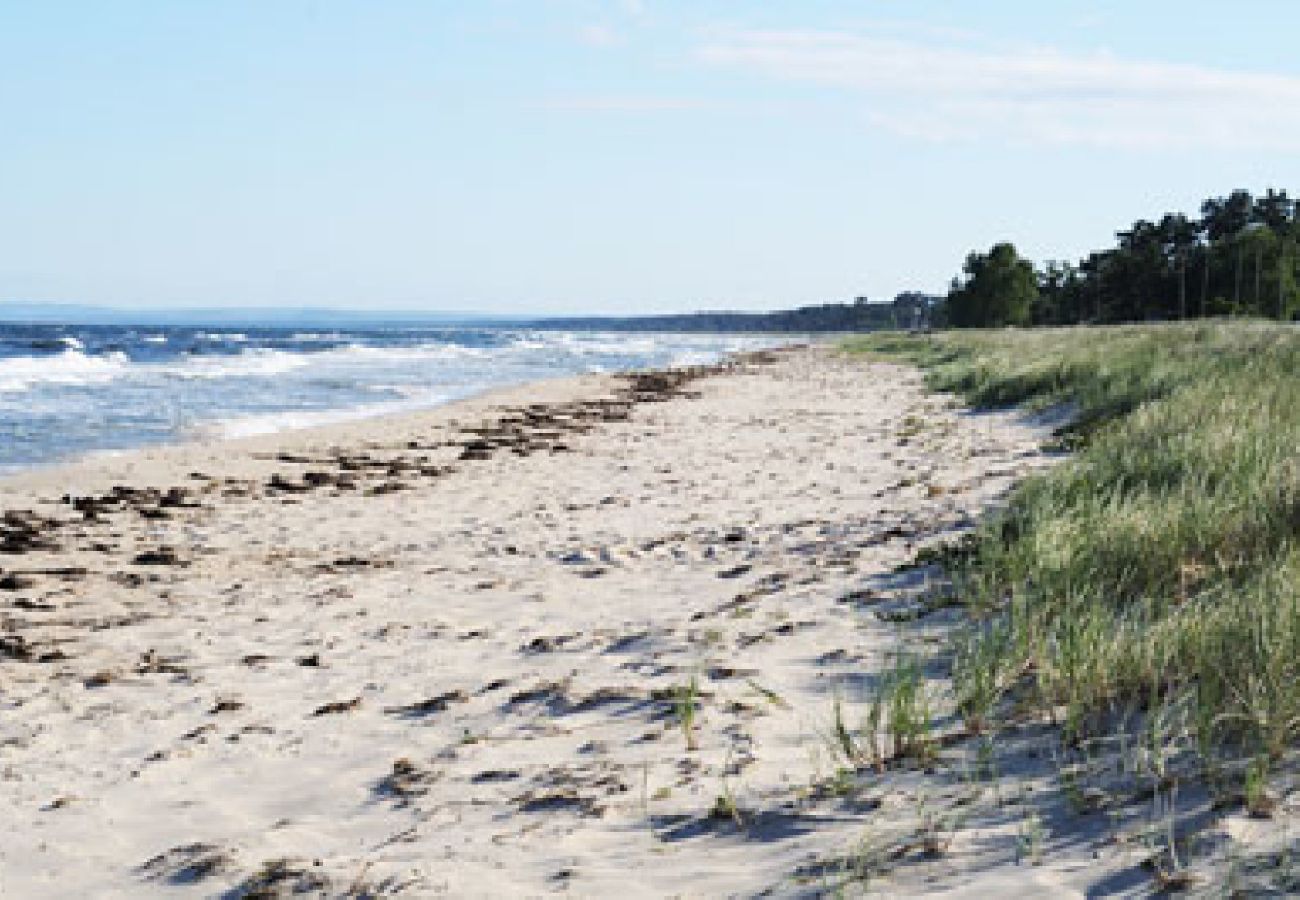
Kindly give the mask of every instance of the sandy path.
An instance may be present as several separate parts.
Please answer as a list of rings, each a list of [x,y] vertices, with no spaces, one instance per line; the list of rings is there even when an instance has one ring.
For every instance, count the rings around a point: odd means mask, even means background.
[[[835,770],[826,739],[835,691],[852,701],[898,643],[897,627],[876,614],[892,573],[920,545],[968,525],[1023,472],[1047,462],[1037,449],[1043,433],[1008,416],[970,416],[923,392],[916,373],[811,349],[767,355],[681,385],[645,383],[640,403],[613,377],[577,379],[480,399],[426,414],[238,443],[140,452],[5,482],[0,508],[78,520],[60,493],[101,494],[113,483],[162,488],[163,494],[82,505],[88,520],[51,529],[32,517],[9,517],[0,564],[12,578],[0,606],[0,816],[13,826],[0,835],[0,894],[19,897],[208,895],[257,886],[412,895],[716,895],[798,891],[800,867],[853,843],[876,807],[818,789]],[[698,709],[688,730],[681,722],[682,693],[694,681]],[[564,404],[559,419],[519,413],[525,402]],[[572,406],[623,389],[617,404]],[[514,419],[475,436],[461,428]]]

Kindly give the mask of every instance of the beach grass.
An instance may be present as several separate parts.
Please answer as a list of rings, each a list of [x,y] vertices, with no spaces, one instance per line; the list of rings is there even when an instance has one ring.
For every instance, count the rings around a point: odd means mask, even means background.
[[[1270,764],[1295,745],[1300,732],[1300,328],[1255,321],[1207,321],[1191,324],[872,335],[848,341],[845,349],[918,364],[935,390],[956,393],[977,409],[1018,405],[1063,416],[1057,439],[1074,454],[1062,464],[1020,483],[1002,509],[944,558],[970,622],[953,640],[952,669],[955,701],[972,734],[1025,715],[1044,716],[1061,725],[1066,741],[1083,742],[1139,721],[1187,736],[1207,774],[1230,764],[1256,795]]]

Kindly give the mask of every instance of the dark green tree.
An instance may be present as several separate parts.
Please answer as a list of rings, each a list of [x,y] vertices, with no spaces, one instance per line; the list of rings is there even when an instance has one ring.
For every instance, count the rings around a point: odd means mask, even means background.
[[[1201,208],[1202,216],[1202,224],[1210,241],[1214,242],[1234,236],[1250,224],[1255,214],[1254,199],[1248,190],[1235,190],[1226,198],[1212,198],[1204,201]]]
[[[1030,324],[1034,304],[1038,296],[1038,284],[1032,263],[1020,257],[1012,243],[995,244],[987,254],[971,253],[966,259],[963,278],[954,281],[947,303],[949,322],[956,327],[995,327]]]
[[[1283,190],[1270,188],[1257,197],[1242,189],[1202,202],[1200,220],[1172,212],[1154,220],[1140,220],[1116,234],[1116,245],[1093,253],[1071,268],[1048,262],[1039,274],[1039,299],[1032,314],[1034,324],[1068,324],[1078,322],[1116,322],[1162,320],[1203,316],[1250,315],[1292,319],[1300,309],[1300,205]]]
[[[1285,190],[1277,191],[1269,187],[1264,196],[1255,199],[1253,218],[1254,222],[1267,226],[1274,234],[1285,234],[1292,222],[1296,206]]]

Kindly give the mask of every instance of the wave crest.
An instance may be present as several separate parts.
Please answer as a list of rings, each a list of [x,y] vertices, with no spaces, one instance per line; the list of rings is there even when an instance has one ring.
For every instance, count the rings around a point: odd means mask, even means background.
[[[130,359],[123,353],[116,351],[100,356],[86,354],[80,350],[70,347],[59,353],[47,356],[19,356],[0,359],[0,392],[21,392],[41,383],[71,385],[104,383],[118,377],[130,367]]]

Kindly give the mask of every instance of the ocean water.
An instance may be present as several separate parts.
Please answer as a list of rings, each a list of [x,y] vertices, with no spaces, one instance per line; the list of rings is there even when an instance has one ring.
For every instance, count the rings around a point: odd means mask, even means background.
[[[431,407],[488,389],[562,375],[709,362],[733,352],[781,343],[778,338],[734,335],[675,335],[532,331],[489,328],[408,328],[324,330],[281,328],[226,329],[0,324],[0,474],[86,454],[203,437],[238,437]]]

